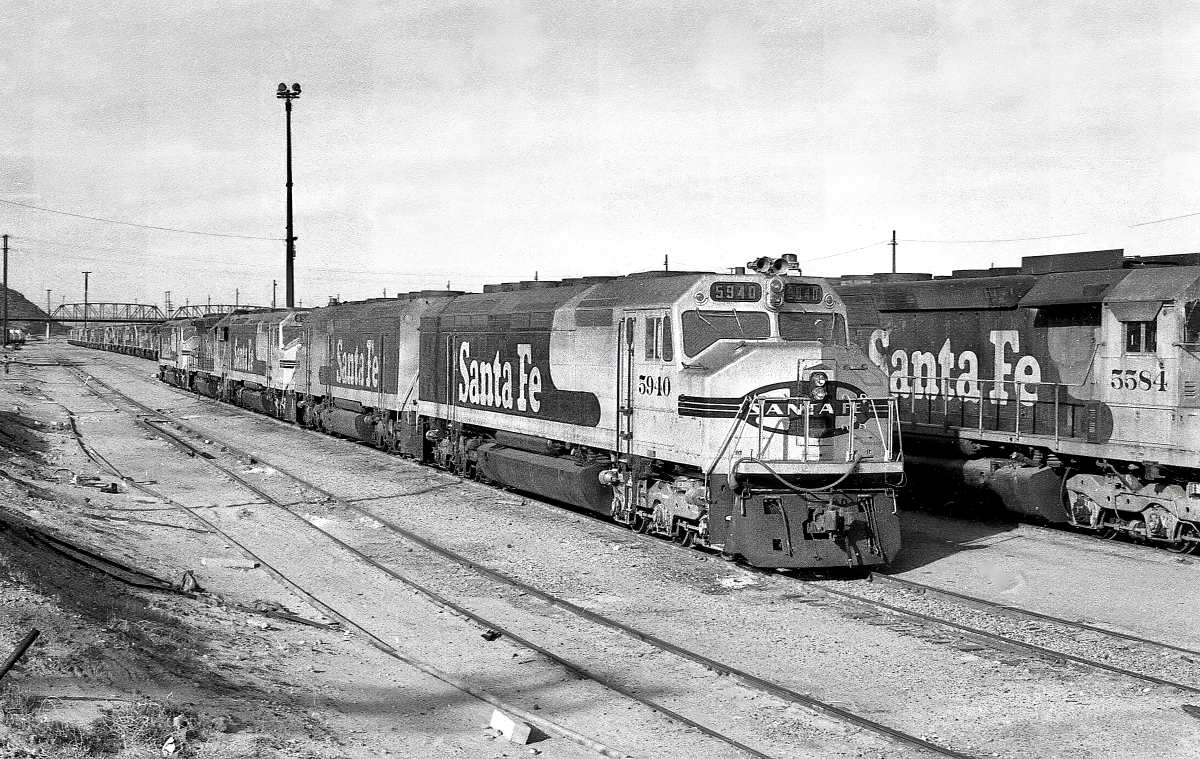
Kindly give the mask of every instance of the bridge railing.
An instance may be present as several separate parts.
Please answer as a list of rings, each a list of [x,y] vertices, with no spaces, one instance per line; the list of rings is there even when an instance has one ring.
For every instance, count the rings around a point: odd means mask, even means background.
[[[163,321],[166,317],[157,305],[129,303],[102,303],[73,303],[63,304],[56,308],[51,315],[51,321],[128,322],[144,322]]]
[[[126,323],[161,322],[171,318],[195,318],[213,315],[222,315],[240,311],[253,311],[270,310],[264,306],[237,304],[207,304],[182,306],[175,309],[168,315],[157,305],[120,303],[91,302],[62,304],[50,314],[50,321],[65,322]]]

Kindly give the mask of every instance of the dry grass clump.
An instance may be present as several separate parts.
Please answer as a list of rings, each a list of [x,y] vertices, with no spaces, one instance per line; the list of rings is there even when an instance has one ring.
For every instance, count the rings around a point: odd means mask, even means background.
[[[11,687],[0,695],[0,758],[75,759],[137,759],[163,756],[163,745],[170,738],[174,738],[176,750],[172,756],[183,758],[194,755],[192,743],[200,737],[192,727],[195,722],[194,715],[171,705],[148,700],[133,702],[102,710],[101,716],[86,727],[46,718],[47,713],[54,705],[53,699],[38,699]]]

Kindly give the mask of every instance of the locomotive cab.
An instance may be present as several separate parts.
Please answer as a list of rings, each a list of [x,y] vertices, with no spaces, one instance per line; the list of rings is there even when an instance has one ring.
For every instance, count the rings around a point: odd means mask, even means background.
[[[613,516],[642,530],[710,544],[757,565],[792,567],[883,564],[899,550],[891,488],[901,480],[902,464],[884,378],[849,342],[844,306],[822,283],[775,263],[750,262],[755,274],[701,275],[669,304],[627,306],[617,323],[616,466],[604,476],[614,489]]]

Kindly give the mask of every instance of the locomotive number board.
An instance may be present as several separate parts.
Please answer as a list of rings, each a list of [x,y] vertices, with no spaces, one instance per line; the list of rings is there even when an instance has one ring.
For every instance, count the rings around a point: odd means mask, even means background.
[[[756,302],[762,299],[762,285],[752,282],[714,282],[710,288],[710,296],[714,302]]]
[[[821,302],[824,294],[821,286],[816,284],[789,283],[785,285],[784,294],[784,300],[789,303],[812,304],[816,304]]]

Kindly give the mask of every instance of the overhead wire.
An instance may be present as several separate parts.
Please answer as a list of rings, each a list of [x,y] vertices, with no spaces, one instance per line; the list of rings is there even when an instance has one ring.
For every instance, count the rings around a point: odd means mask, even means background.
[[[343,267],[307,265],[297,262],[302,270],[338,275],[363,275],[396,280],[443,282],[448,278],[458,280],[500,281],[505,275],[456,272],[451,275],[441,272],[406,272],[377,269],[348,269]],[[263,263],[233,260],[227,261],[217,261],[210,258],[195,258],[191,254],[169,260],[170,267],[191,269],[200,268],[209,273],[233,275],[242,275],[253,272],[261,272]],[[138,261],[163,263],[162,256],[144,255],[105,248],[90,248],[86,246],[77,246],[63,243],[62,245],[101,252],[120,253],[122,261]],[[111,263],[115,260],[110,256],[65,254],[56,252],[56,257],[78,261],[104,263]],[[33,238],[10,236],[10,240],[15,239],[42,244],[60,244]],[[37,253],[29,248],[10,244],[9,249],[10,254],[26,251]],[[513,274],[512,278],[521,279],[528,278],[527,274]]]
[[[275,242],[282,241],[283,238],[242,235],[191,230],[137,223],[111,219],[63,211],[4,199],[0,199],[0,203],[76,218],[126,226],[178,233],[216,237],[269,241]]]
[[[857,248],[833,254],[811,258],[804,259],[803,262],[805,263],[823,260],[861,251],[883,244],[889,244],[891,240],[885,240],[879,242],[873,243]]]
[[[1200,216],[1200,212],[1195,212],[1186,214],[1178,216],[1137,223],[1129,225],[1131,227],[1136,227],[1159,223],[1181,219],[1196,216]]]
[[[930,240],[908,239],[898,239],[897,242],[943,244],[973,244],[1030,241],[1080,236],[1088,233],[1085,232],[1069,233],[1032,237],[1014,238],[1005,238],[981,240]]]

